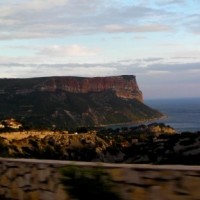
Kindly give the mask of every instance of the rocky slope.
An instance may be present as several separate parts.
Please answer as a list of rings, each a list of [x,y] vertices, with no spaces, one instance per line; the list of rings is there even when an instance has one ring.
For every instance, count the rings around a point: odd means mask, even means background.
[[[94,161],[111,162],[124,162],[129,158],[126,158],[126,154],[128,155],[127,149],[133,144],[135,144],[135,140],[137,139],[137,143],[144,140],[148,139],[148,137],[156,137],[160,134],[166,134],[170,135],[175,133],[173,128],[160,124],[151,124],[147,126],[145,125],[136,127],[133,129],[129,129],[123,130],[117,129],[118,131],[111,129],[100,128],[100,130],[91,130],[84,133],[80,130],[78,132],[56,131],[33,131],[5,132],[0,133],[0,156],[30,158],[52,159],[67,160]],[[146,136],[140,136],[140,134],[144,134],[145,132]],[[174,131],[172,134],[171,131]],[[158,131],[158,127],[160,128]],[[169,129],[171,130],[169,133]],[[156,130],[154,128],[155,126]]]
[[[81,77],[48,77],[24,79],[0,79],[0,120],[3,120],[7,118],[14,118],[32,128],[56,128],[63,129],[81,126],[98,126],[111,124],[128,123],[133,123],[154,118],[158,118],[162,116],[162,114],[155,110],[143,104],[143,98],[142,93],[139,89],[135,76],[127,75],[122,76],[100,77],[89,78]]]
[[[91,130],[84,133],[82,132],[76,135],[76,132],[46,131],[37,131],[12,132],[0,133],[0,157],[7,157],[33,158],[44,159],[49,159],[87,161],[121,163],[142,163],[165,164],[187,164],[200,165],[199,155],[200,157],[200,133],[177,133],[172,127],[162,124],[153,123],[148,125],[143,125],[135,127],[124,127],[120,129],[109,129],[102,128],[98,130]]]

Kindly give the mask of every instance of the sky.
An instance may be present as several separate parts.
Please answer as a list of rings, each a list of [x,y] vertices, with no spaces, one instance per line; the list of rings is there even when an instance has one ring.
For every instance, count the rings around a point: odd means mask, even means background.
[[[137,81],[145,99],[175,98],[190,97],[200,97],[200,0],[0,0],[0,78],[23,78],[49,76],[86,76],[90,77],[97,76],[136,75]]]

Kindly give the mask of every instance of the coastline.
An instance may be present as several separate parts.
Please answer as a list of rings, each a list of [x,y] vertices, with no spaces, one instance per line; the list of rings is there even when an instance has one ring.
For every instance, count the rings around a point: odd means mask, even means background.
[[[127,126],[137,126],[141,124],[142,123],[152,123],[158,120],[167,119],[168,117],[168,116],[163,114],[163,116],[154,118],[147,119],[138,121],[139,122],[133,122],[135,121],[125,123],[121,123],[109,124],[105,124],[104,126],[104,124],[96,126],[94,127],[99,128],[97,127],[102,128],[104,128],[102,127],[107,128],[117,127],[120,126],[118,127]]]

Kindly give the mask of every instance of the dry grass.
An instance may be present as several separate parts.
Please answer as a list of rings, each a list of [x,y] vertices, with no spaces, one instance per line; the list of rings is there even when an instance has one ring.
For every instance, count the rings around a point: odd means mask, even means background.
[[[86,143],[90,144],[94,142],[90,142],[93,141],[95,141],[96,133],[95,131],[90,131],[87,133],[82,133],[78,134],[72,133],[68,133],[68,131],[40,131],[30,130],[32,131],[28,131],[10,132],[6,132],[0,133],[0,137],[4,138],[10,141],[22,140],[29,137],[35,137],[41,139],[45,138],[47,136],[55,136],[55,138],[60,138],[61,135],[65,136],[66,138],[70,137],[71,142],[71,146],[77,147],[75,146],[80,146],[80,141],[84,139]],[[59,137],[56,137],[57,136]]]
[[[43,138],[48,135],[54,135],[59,132],[49,131],[23,131],[21,132],[9,132],[1,133],[0,136],[1,137],[5,138],[9,140],[20,140],[26,138],[30,136],[37,136],[35,137]]]

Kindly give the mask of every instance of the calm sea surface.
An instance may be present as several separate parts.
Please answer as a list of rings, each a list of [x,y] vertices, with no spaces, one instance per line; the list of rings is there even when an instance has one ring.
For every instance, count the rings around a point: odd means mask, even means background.
[[[160,111],[164,114],[168,116],[166,119],[159,120],[156,122],[162,122],[173,127],[174,128],[179,132],[189,131],[192,132],[200,131],[200,98],[194,98],[192,99],[172,99],[152,100],[145,100],[145,103],[151,107],[156,109]]]

